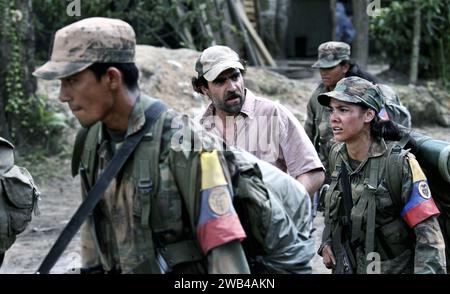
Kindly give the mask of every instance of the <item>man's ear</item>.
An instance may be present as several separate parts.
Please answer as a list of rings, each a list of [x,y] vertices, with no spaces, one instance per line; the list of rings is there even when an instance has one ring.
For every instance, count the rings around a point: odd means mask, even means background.
[[[349,63],[345,63],[342,65],[344,73],[345,74],[349,71],[350,67],[350,64]]]
[[[202,84],[199,88],[201,92],[201,94],[208,96],[209,96],[208,93],[209,95],[209,91],[208,87],[207,87],[203,85]]]
[[[109,67],[106,72],[104,76],[104,77],[106,80],[106,82],[110,90],[116,90],[121,86],[122,86],[123,81],[122,76],[122,72],[115,67]]]

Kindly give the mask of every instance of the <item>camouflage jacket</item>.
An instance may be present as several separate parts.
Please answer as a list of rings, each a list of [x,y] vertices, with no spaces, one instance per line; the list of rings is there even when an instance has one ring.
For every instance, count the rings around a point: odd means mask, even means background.
[[[186,212],[186,205],[199,208],[201,193],[200,180],[186,173],[182,175],[176,172],[177,166],[189,169],[192,165],[196,171],[203,148],[182,150],[172,149],[171,140],[178,129],[171,126],[176,115],[172,110],[162,115],[139,144],[122,169],[108,187],[93,214],[82,228],[81,236],[82,252],[82,265],[86,268],[102,265],[105,271],[128,273],[163,273],[167,272],[192,273],[248,273],[249,269],[239,240],[246,235],[231,235],[206,251],[190,249],[201,247],[199,238],[192,226],[192,221]],[[95,182],[121,143],[101,124],[100,125],[97,140],[98,144],[94,153],[85,151],[94,148],[85,143],[81,163],[88,168],[89,178]],[[133,107],[125,137],[141,129],[145,121],[144,111],[155,99],[142,95]],[[155,150],[146,147],[146,140],[160,140],[159,165],[159,179],[153,183],[154,194],[139,186],[150,177],[150,158]],[[179,189],[189,181],[195,181],[195,185],[198,189],[190,203],[185,203],[185,189]],[[213,191],[219,204],[223,204],[223,209],[233,209],[230,199],[224,198],[228,192],[222,187],[220,191]],[[163,125],[161,135],[156,131],[158,123]],[[159,267],[148,264],[148,260],[156,260]],[[177,259],[185,259],[184,255],[193,259],[177,263]],[[213,237],[215,232],[203,229]],[[173,162],[174,155],[179,157],[179,161]],[[150,201],[150,206],[144,206],[145,201]],[[189,129],[187,129],[194,137],[196,133]],[[143,152],[149,157],[137,155]],[[144,219],[145,210],[148,214]],[[181,143],[184,138],[178,138]],[[83,198],[86,193],[83,189]]]
[[[411,166],[415,166],[418,172],[423,175],[414,156],[408,153],[404,158],[402,169],[402,189],[399,207],[388,189],[386,180],[383,176],[385,172],[385,166],[381,165],[378,169],[380,173],[379,182],[371,195],[374,199],[375,224],[373,230],[375,235],[371,237],[366,233],[371,229],[368,225],[370,201],[364,203],[364,192],[370,184],[369,178],[374,171],[370,169],[377,158],[387,157],[387,151],[391,143],[386,144],[383,139],[379,142],[375,141],[370,148],[368,156],[363,162],[350,161],[344,143],[336,144],[330,153],[336,152],[342,159],[342,164],[347,166],[351,187],[353,206],[351,212],[352,229],[351,234],[351,246],[356,265],[355,273],[365,273],[369,270],[366,256],[367,238],[373,238],[373,252],[378,253],[380,258],[380,273],[445,273],[445,263],[444,242],[437,218],[437,207],[434,213],[425,212],[415,225],[408,224],[401,215],[411,203],[416,187]],[[339,180],[335,178],[336,163],[332,170],[332,179],[329,190],[325,199],[325,227],[322,239],[323,243],[318,253],[320,254],[324,244],[332,245],[333,232],[341,225],[339,219],[339,204],[342,199],[342,189]],[[332,248],[336,251],[333,243]]]
[[[311,96],[307,106],[307,116],[304,127],[306,133],[312,142],[324,167],[325,167],[326,177],[325,183],[329,183],[330,176],[329,169],[328,157],[333,141],[333,136],[329,121],[329,112],[321,105],[319,103],[317,99],[319,94],[329,91],[322,82]]]

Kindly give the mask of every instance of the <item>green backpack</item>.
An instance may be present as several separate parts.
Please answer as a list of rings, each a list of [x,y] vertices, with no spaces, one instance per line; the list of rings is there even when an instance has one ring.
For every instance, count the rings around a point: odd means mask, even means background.
[[[393,191],[393,202],[396,198],[399,202],[401,187],[401,172],[398,167],[400,167],[403,159],[404,149],[406,145],[411,138],[415,140],[416,146],[415,150],[411,151],[415,156],[427,178],[428,183],[434,200],[440,212],[438,219],[445,242],[445,246],[447,270],[449,273],[450,267],[450,142],[440,140],[436,140],[416,132],[412,131],[402,139],[392,150],[389,160],[390,164],[386,168],[387,182],[390,191]]]
[[[222,164],[227,183],[231,183],[234,196],[233,202],[247,236],[243,244],[249,264],[253,272],[288,273],[306,273],[311,271],[310,260],[312,256],[305,256],[304,251],[311,247],[310,241],[300,240],[294,223],[279,200],[270,193],[263,182],[261,172],[257,165],[244,159],[230,149],[219,153],[219,158]],[[172,262],[168,265],[173,268],[178,264],[191,261],[197,261],[204,258],[196,241],[196,225],[199,212],[198,193],[198,182],[200,178],[200,152],[190,152],[190,166],[184,152],[169,152],[169,165],[175,166],[172,171],[189,217],[192,235],[192,239],[189,246],[181,249],[176,244],[172,244],[164,253]],[[146,197],[141,197],[142,208],[141,225],[146,228],[151,227],[157,213],[152,207],[152,201],[158,190],[158,184],[160,180],[158,164],[151,164],[160,160],[160,142],[151,138],[161,138],[161,134],[167,131],[164,127],[164,120],[168,113],[164,113],[144,138],[135,151],[134,160],[138,160],[140,163],[133,176],[136,180],[136,186],[147,186]],[[75,144],[72,162],[72,170],[74,177],[79,171],[81,158],[87,158],[87,163],[84,167],[87,171],[89,185],[92,185],[92,172],[95,166],[96,149],[101,124],[97,124],[88,129],[79,130]],[[212,144],[207,143],[208,139],[204,137],[202,141],[204,152],[212,149]],[[192,131],[191,144],[201,139]],[[183,121],[189,121],[188,117],[184,117]],[[148,222],[151,214],[153,219]]]
[[[11,143],[0,137],[0,229],[0,255],[3,255],[6,250],[9,249],[16,239],[16,236],[24,231],[32,218],[32,212],[38,213],[37,206],[40,194],[30,174],[25,168],[14,165],[14,147]]]

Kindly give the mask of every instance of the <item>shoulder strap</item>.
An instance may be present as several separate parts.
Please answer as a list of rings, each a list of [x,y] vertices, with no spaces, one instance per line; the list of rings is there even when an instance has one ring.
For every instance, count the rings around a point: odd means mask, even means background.
[[[90,190],[87,197],[77,210],[56,241],[38,269],[37,273],[48,274],[51,269],[65,249],[70,241],[77,232],[87,217],[93,210],[111,181],[122,167],[128,158],[151,126],[167,108],[163,103],[158,101],[152,104],[145,112],[146,120],[144,125],[141,130],[129,136],[124,142],[104,171],[98,180]]]
[[[403,149],[406,144],[403,139],[397,143],[399,144],[393,144],[388,150],[388,154],[386,162],[386,181],[389,192],[392,197],[391,198],[395,206],[400,210],[402,205],[401,197],[402,185],[402,174],[403,160],[406,155],[408,151]]]
[[[164,113],[162,119],[158,120],[156,123],[152,133],[148,133],[143,137],[143,142],[150,141],[148,145],[143,145],[138,148],[136,155],[138,160],[137,187],[142,205],[141,224],[144,228],[149,229],[149,219],[151,212],[151,201],[159,190],[159,177],[160,173],[159,166],[160,150],[165,118],[165,114]],[[156,208],[153,212],[160,213]]]
[[[78,132],[75,139],[74,147],[72,156],[71,169],[73,178],[74,177],[79,173],[79,170],[81,158],[84,148],[84,144],[86,140],[90,128],[83,128],[78,131]]]
[[[334,171],[336,169],[335,166],[337,162],[339,152],[342,147],[343,147],[344,143],[335,143],[337,144],[333,144],[330,150],[329,157],[329,163],[330,173]]]

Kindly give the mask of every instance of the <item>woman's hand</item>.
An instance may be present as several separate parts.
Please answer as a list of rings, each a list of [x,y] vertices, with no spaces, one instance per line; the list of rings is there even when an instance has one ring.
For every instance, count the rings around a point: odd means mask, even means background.
[[[326,267],[326,268],[331,269],[335,267],[336,263],[336,262],[332,249],[330,245],[325,245],[323,248],[322,252],[323,262]]]

